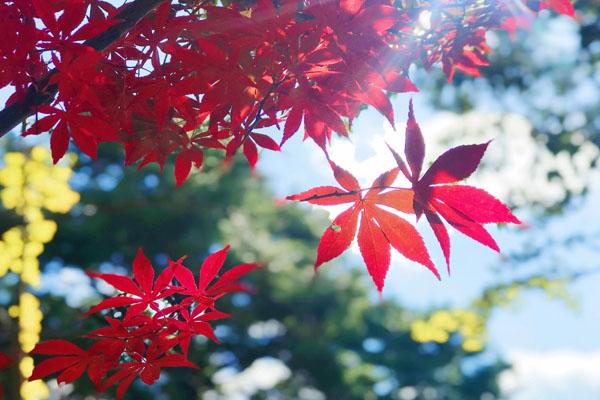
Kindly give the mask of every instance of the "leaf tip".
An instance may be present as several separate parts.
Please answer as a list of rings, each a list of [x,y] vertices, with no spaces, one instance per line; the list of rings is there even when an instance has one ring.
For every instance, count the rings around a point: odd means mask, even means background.
[[[432,262],[426,267],[434,274],[438,281],[441,281],[442,279],[440,274],[438,270]],[[450,274],[449,270],[449,266],[448,269],[448,274]]]
[[[509,223],[512,223],[517,225],[521,225],[522,227],[526,227],[527,225],[528,224],[524,223],[516,216],[511,212],[510,212],[508,220]]]
[[[414,114],[413,101],[412,96],[409,101],[409,107],[408,118],[409,120],[413,120],[415,119]]]

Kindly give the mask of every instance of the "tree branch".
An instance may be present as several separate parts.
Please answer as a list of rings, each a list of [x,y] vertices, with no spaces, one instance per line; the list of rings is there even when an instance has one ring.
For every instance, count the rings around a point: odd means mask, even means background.
[[[38,82],[29,86],[22,100],[13,103],[0,111],[0,137],[3,136],[28,117],[34,114],[36,106],[51,103],[55,97],[58,90],[57,85],[49,85],[51,77],[57,72],[56,69],[52,69]],[[169,0],[135,0],[112,18],[121,21],[100,34],[84,42],[84,45],[90,46],[96,50],[101,52],[105,50],[135,25],[150,12],[162,3]]]

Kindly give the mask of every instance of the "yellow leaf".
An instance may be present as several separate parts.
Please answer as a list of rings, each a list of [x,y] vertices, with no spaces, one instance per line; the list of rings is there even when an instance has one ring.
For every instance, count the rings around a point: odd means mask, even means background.
[[[53,237],[57,229],[57,225],[54,221],[46,220],[37,220],[27,225],[26,227],[29,239],[34,242],[46,243],[50,241]]]

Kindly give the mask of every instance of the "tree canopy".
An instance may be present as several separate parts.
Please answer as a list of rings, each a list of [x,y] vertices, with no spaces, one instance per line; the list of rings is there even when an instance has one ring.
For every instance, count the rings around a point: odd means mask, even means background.
[[[506,205],[481,189],[459,183],[474,173],[489,143],[463,144],[443,152],[428,169],[424,167],[425,141],[410,102],[403,155],[388,145],[395,162],[368,187],[361,187],[351,173],[335,163],[328,151],[333,134],[348,137],[354,120],[365,106],[372,106],[395,127],[390,95],[418,91],[408,73],[418,67],[428,71],[440,64],[448,83],[465,74],[479,77],[481,67],[489,66],[487,33],[501,30],[512,35],[530,27],[534,16],[546,9],[575,18],[574,8],[568,0],[549,0],[537,2],[481,1],[400,2],[392,1],[301,1],[214,2],[179,0],[129,1],[118,7],[102,0],[10,0],[0,4],[0,29],[7,40],[0,45],[1,87],[11,92],[0,115],[1,136],[20,124],[22,136],[50,133],[51,159],[55,165],[66,155],[72,139],[78,150],[95,161],[79,178],[96,181],[99,188],[81,186],[98,198],[63,216],[55,216],[63,228],[58,233],[55,222],[46,213],[67,213],[79,197],[63,185],[71,173],[64,166],[56,184],[52,182],[48,156],[38,147],[29,154],[7,153],[3,179],[2,203],[20,222],[3,233],[4,256],[0,272],[18,275],[18,302],[7,313],[19,320],[20,394],[25,397],[42,387],[36,380],[58,372],[58,382],[71,383],[86,373],[100,392],[115,384],[120,399],[137,378],[148,385],[158,381],[162,367],[194,366],[187,357],[196,336],[218,340],[211,325],[230,316],[217,307],[220,297],[231,294],[257,305],[265,295],[250,301],[246,273],[268,288],[285,278],[285,273],[272,277],[259,269],[278,264],[261,253],[234,248],[237,231],[216,242],[224,213],[235,221],[231,208],[239,203],[253,211],[240,191],[257,183],[221,172],[219,168],[240,168],[234,159],[241,152],[252,170],[257,164],[260,150],[277,151],[300,130],[320,147],[339,186],[321,186],[287,198],[322,205],[349,204],[326,228],[317,246],[315,269],[344,253],[356,237],[362,258],[379,293],[383,290],[392,248],[440,276],[417,229],[406,218],[426,219],[436,237],[450,272],[450,239],[444,222],[469,237],[499,252],[498,246],[482,224],[520,222]],[[290,309],[269,303],[267,309],[291,325],[308,325],[325,337],[321,346],[305,349],[308,374],[298,373],[301,384],[319,382],[318,390],[336,398],[355,396],[342,384],[349,373],[357,383],[364,375],[368,386],[374,386],[373,374],[387,377],[388,386],[436,384],[448,398],[497,393],[492,379],[502,366],[487,366],[479,388],[472,388],[468,377],[454,378],[450,387],[434,376],[435,370],[463,357],[461,351],[480,351],[477,332],[484,316],[458,310],[412,326],[395,325],[400,334],[389,339],[411,342],[397,350],[405,353],[386,367],[369,363],[354,371],[356,353],[368,361],[374,347],[388,348],[385,338],[352,336],[372,323],[376,332],[388,323],[388,312],[402,320],[404,309],[379,304],[381,320],[370,321],[368,306],[352,312],[353,300],[340,299],[340,308],[357,314],[348,342],[328,343],[343,331],[331,330],[325,318],[289,320]],[[86,264],[105,259],[111,253],[116,264],[132,263],[131,273],[87,271],[91,278],[103,280],[117,291],[90,308],[86,315],[104,321],[104,327],[90,326],[80,333],[93,345],[81,348],[78,339],[53,338],[40,343],[41,302],[30,292],[39,282],[39,258],[52,262]],[[140,172],[138,181],[131,187],[111,152],[105,160],[98,157],[98,144],[116,141],[124,151],[123,164],[141,167],[156,163],[161,171],[169,164],[180,192],[161,184],[155,173]],[[435,357],[419,376],[398,374],[398,368],[414,353]],[[305,224],[289,229],[292,220],[265,234],[314,241],[313,230]],[[197,192],[182,192],[193,168],[203,168]],[[327,382],[310,375],[322,362],[336,378]],[[198,229],[185,232],[181,243],[174,243],[181,226],[198,217]],[[229,247],[242,262],[221,272]],[[408,340],[408,330],[412,339],[443,343],[428,350]],[[157,233],[147,227],[156,225],[167,240],[157,249]],[[286,284],[290,296],[296,292],[291,276]],[[186,253],[196,262],[192,271],[184,257]],[[450,337],[458,332],[462,342],[451,343]],[[48,356],[34,365],[32,356]],[[356,397],[370,389],[357,387]],[[152,204],[154,195],[166,202]],[[199,205],[190,210],[195,195]],[[69,195],[57,201],[59,191]],[[178,255],[173,250],[188,244]],[[356,295],[367,296],[361,287]],[[470,323],[472,330],[459,328]]]

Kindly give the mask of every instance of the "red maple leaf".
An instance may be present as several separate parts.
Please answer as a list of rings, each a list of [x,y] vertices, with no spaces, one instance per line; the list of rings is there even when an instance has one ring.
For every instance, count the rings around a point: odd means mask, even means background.
[[[23,135],[34,134],[52,129],[53,128],[50,139],[53,160],[55,164],[65,154],[68,149],[70,138],[72,137],[76,145],[85,153],[95,160],[97,153],[98,139],[115,140],[115,129],[99,118],[95,116],[85,115],[89,111],[77,105],[67,109],[66,111],[55,107],[45,106],[39,106],[39,111],[49,115],[45,116],[34,123]]]
[[[575,12],[573,4],[570,0],[546,0],[541,2],[541,9],[545,8],[549,8],[558,14],[562,14],[567,15],[571,17],[575,17]]]
[[[125,316],[121,319],[106,317],[104,318],[108,325],[97,329],[83,336],[90,338],[105,338],[122,340],[126,346],[127,342],[132,339],[134,340],[148,335],[152,336],[154,333],[159,332],[162,327],[161,321],[157,318],[144,314],[133,315]]]
[[[481,76],[480,69],[482,67],[489,66],[489,63],[485,57],[486,54],[492,52],[486,42],[485,29],[481,28],[467,33],[460,31],[455,31],[448,34],[444,39],[448,44],[447,49],[442,56],[442,62],[443,70],[446,75],[449,82],[452,82],[457,69],[472,76]]]
[[[173,268],[167,268],[154,280],[155,274],[154,269],[140,247],[134,260],[133,267],[133,274],[135,281],[129,277],[113,274],[105,274],[92,272],[88,272],[89,276],[103,280],[124,294],[103,300],[103,301],[90,309],[87,313],[89,315],[105,309],[128,306],[127,315],[130,316],[142,313],[149,307],[155,311],[159,310],[158,300],[167,297],[175,292],[170,286],[173,275]]]
[[[425,149],[424,141],[420,128],[415,119],[411,100],[409,110],[404,151],[406,163],[397,152],[390,148],[399,168],[411,183],[414,194],[413,201],[413,208],[418,218],[424,213],[442,249],[449,272],[450,254],[450,240],[446,229],[440,218],[440,216],[456,229],[475,240],[499,252],[498,245],[482,225],[486,223],[520,223],[507,206],[483,190],[465,185],[454,184],[468,178],[476,169],[490,142],[479,144],[458,146],[447,151],[437,158],[421,178]]]
[[[188,297],[184,302],[191,302],[193,301],[208,307],[212,307],[215,300],[230,292],[243,291],[248,291],[249,287],[238,281],[242,276],[259,267],[257,264],[240,264],[227,271],[213,283],[211,284],[218,274],[223,265],[230,246],[228,245],[222,249],[208,256],[201,265],[199,274],[197,285],[193,273],[181,263],[183,259],[171,264],[175,277],[181,285],[178,289],[178,293]]]
[[[175,343],[171,342],[159,342],[152,342],[149,346],[145,346],[141,342],[138,351],[129,353],[133,360],[119,365],[119,370],[105,380],[100,389],[101,392],[119,381],[117,388],[117,399],[122,399],[125,393],[133,381],[138,377],[146,384],[150,385],[156,381],[159,377],[161,368],[170,367],[182,367],[197,368],[197,366],[190,362],[181,354],[169,352]]]
[[[62,371],[57,377],[58,383],[69,383],[79,378],[87,369],[87,373],[91,381],[98,387],[100,387],[101,380],[117,361],[124,349],[123,343],[117,340],[105,339],[94,344],[87,350],[82,349],[74,344],[64,340],[48,340],[37,344],[30,354],[39,355],[48,355],[52,357],[40,362],[36,364],[31,376],[27,379],[30,381],[40,379],[52,374]]]
[[[191,147],[180,152],[177,156],[175,160],[174,167],[174,172],[176,180],[176,185],[179,186],[185,181],[189,174],[191,170],[192,164],[197,168],[201,168],[204,158],[204,154],[201,150],[196,147]]]
[[[388,207],[403,212],[411,212],[411,205],[408,200],[411,196],[410,190],[397,190],[393,192],[382,193],[385,189],[389,189],[398,175],[398,168],[385,172],[374,181],[370,188],[361,189],[355,177],[345,170],[330,162],[335,178],[341,187],[328,186],[318,187],[295,195],[287,196],[288,200],[305,201],[314,204],[326,206],[353,203],[351,207],[339,214],[323,234],[319,243],[315,268],[343,253],[357,236],[360,252],[378,291],[382,291],[390,262],[390,251],[392,247],[409,259],[425,266],[439,278],[439,273],[430,258],[422,238],[415,228],[403,218],[383,208]]]
[[[207,322],[218,319],[229,318],[229,314],[219,311],[209,311],[207,307],[197,306],[190,312],[185,308],[181,310],[181,315],[184,320],[172,320],[173,327],[178,331],[178,341],[184,355],[187,356],[191,338],[196,335],[202,335],[208,337],[216,343],[220,343],[220,342],[215,335],[212,326]]]

